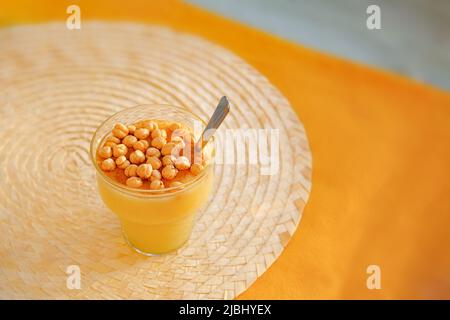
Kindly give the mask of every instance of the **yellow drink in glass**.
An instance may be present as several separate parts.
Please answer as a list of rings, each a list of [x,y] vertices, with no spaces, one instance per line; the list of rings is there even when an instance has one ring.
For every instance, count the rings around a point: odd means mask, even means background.
[[[181,180],[182,184],[179,186],[156,190],[131,188],[117,181],[100,169],[96,158],[97,150],[113,127],[116,122],[133,123],[142,119],[163,118],[168,121],[176,121],[192,128],[191,122],[195,121],[204,127],[204,123],[196,116],[183,108],[165,105],[144,105],[120,111],[106,120],[95,133],[91,143],[91,155],[96,171],[96,178],[100,195],[104,202],[120,219],[124,234],[129,244],[137,251],[147,255],[166,253],[178,249],[188,240],[191,233],[196,213],[201,206],[206,203],[212,188],[213,180],[213,167],[212,163],[207,164],[204,170],[198,175],[189,179]],[[213,148],[210,141],[208,153],[212,154]]]

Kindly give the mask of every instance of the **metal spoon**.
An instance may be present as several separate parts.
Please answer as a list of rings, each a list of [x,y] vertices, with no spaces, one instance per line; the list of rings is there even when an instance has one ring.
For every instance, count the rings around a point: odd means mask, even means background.
[[[222,96],[213,114],[207,124],[201,136],[195,145],[203,149],[210,139],[214,134],[229,112],[230,110],[230,104],[228,99],[226,96]]]

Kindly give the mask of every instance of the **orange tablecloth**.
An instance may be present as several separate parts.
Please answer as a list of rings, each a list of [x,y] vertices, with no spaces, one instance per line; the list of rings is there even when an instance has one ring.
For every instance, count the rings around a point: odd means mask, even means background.
[[[290,101],[306,128],[313,155],[313,186],[310,200],[305,210],[299,229],[281,256],[255,284],[239,297],[243,299],[354,298],[450,298],[450,98],[449,94],[398,76],[372,69],[316,52],[263,33],[178,1],[75,1],[81,8],[81,19],[131,20],[168,25],[178,30],[199,35],[226,47],[245,59],[270,79]],[[42,1],[0,1],[0,25],[41,22],[51,20],[66,21],[66,7],[75,2],[46,0]],[[366,267],[372,263],[381,267],[381,290],[368,290],[366,286]]]

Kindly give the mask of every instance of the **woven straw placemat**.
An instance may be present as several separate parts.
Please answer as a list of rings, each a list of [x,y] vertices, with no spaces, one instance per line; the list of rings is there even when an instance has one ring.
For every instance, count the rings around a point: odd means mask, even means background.
[[[67,30],[64,23],[56,23],[8,28],[0,30],[0,251],[0,298],[66,298],[231,299],[249,287],[277,258],[298,226],[311,186],[311,157],[304,129],[286,100],[261,74],[230,52],[204,40],[162,27],[127,23],[110,23],[91,22],[83,24],[81,30]],[[123,108],[146,103],[166,103],[186,106],[206,119],[211,113],[220,96],[226,94],[232,102],[233,109],[222,128],[279,128],[281,140],[279,173],[275,175],[261,175],[259,165],[216,165],[214,190],[209,202],[199,214],[190,241],[177,252],[155,257],[146,257],[133,252],[123,239],[118,218],[103,205],[96,189],[95,171],[89,159],[89,143],[95,129],[106,117]],[[70,289],[66,286],[67,268],[72,265],[79,265],[81,272],[81,289]]]

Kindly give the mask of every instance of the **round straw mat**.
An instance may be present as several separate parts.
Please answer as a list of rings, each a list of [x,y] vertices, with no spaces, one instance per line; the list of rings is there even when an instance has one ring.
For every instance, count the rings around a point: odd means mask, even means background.
[[[30,26],[21,26],[0,30],[0,220],[0,298],[78,298],[209,299],[232,299],[251,285],[277,258],[298,226],[311,186],[311,156],[305,131],[286,99],[257,71],[230,52],[207,41],[162,27],[127,23],[84,22],[81,30],[67,30],[63,22]],[[126,107],[147,103],[166,103],[185,106],[207,119],[221,95],[228,95],[232,103],[232,110],[221,129],[252,128],[278,128],[280,136],[280,168],[276,175],[262,175],[258,164],[217,164],[215,168],[215,186],[209,201],[199,213],[190,241],[176,252],[154,257],[145,257],[132,251],[125,243],[117,217],[104,206],[96,190],[95,171],[89,160],[89,143],[95,129],[106,117]],[[67,285],[68,266],[77,265],[81,270],[80,290]]]

